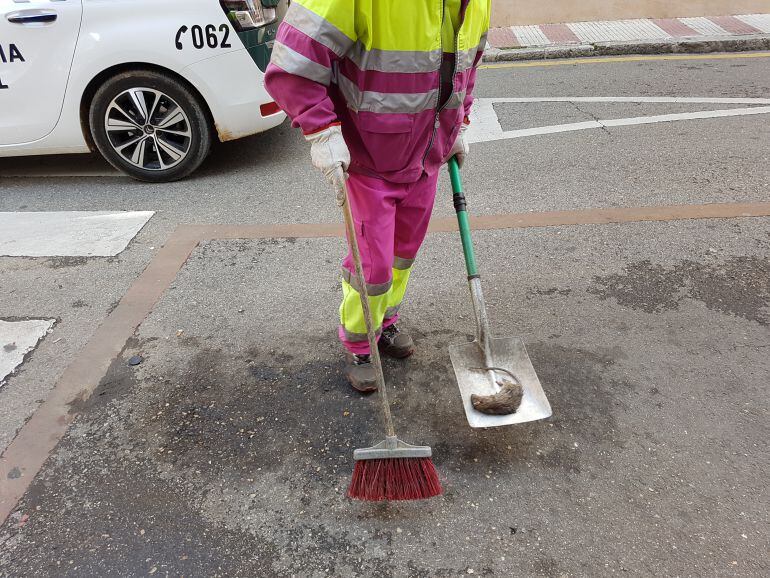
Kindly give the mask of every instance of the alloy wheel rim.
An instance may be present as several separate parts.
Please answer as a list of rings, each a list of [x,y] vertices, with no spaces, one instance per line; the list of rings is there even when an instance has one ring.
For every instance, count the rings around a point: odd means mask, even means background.
[[[137,168],[150,171],[159,171],[171,169],[183,161],[189,154],[192,141],[192,132],[188,115],[177,102],[163,92],[149,88],[139,87],[126,90],[117,95],[110,103],[105,114],[104,125],[111,147],[124,161]]]

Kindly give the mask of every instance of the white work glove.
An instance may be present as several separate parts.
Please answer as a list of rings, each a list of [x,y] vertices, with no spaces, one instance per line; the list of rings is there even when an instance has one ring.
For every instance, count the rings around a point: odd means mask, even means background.
[[[467,129],[467,124],[463,123],[460,129],[454,144],[453,145],[448,156],[447,161],[453,157],[456,157],[459,167],[462,167],[465,160],[466,155],[469,154],[469,146],[465,139],[464,134]]]
[[[350,164],[350,153],[343,136],[340,125],[333,125],[323,130],[306,136],[306,140],[311,143],[311,157],[313,166],[321,170],[326,178],[331,184],[335,185],[335,177],[340,167],[345,175]]]

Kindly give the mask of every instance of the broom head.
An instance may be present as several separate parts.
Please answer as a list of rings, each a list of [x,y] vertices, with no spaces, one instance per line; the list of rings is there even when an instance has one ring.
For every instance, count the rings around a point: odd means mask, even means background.
[[[356,461],[351,484],[347,493],[350,498],[368,501],[378,501],[419,500],[438,496],[443,492],[437,472],[431,458],[432,452],[429,446],[413,446],[402,441],[393,436],[370,448],[355,450],[354,457]]]

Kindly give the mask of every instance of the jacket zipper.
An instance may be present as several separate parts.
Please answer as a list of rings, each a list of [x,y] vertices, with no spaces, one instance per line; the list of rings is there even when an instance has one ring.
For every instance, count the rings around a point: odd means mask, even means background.
[[[443,63],[443,33],[440,34],[440,38],[441,58],[438,71],[439,73],[439,78],[435,109],[436,113],[434,119],[432,134],[425,152],[422,158],[421,165],[422,169],[425,170],[425,161],[434,143],[440,123],[440,112],[446,108],[454,93],[454,83],[457,70],[457,65],[459,53],[459,34],[465,18],[465,13],[461,13],[462,17],[459,23],[457,32],[455,34],[455,45],[453,67],[451,77],[451,89],[450,94],[446,101],[443,105],[440,104],[442,80],[441,77],[441,67]],[[441,25],[443,29],[444,18],[446,17],[446,0],[442,0],[442,14]]]
[[[443,29],[446,7],[446,0],[442,0],[442,13],[441,24],[439,29],[440,33],[440,57],[439,66],[437,72],[439,73],[438,80],[438,88],[436,98],[436,103],[434,108],[436,112],[434,119],[433,127],[430,139],[421,161],[421,167],[424,172],[425,168],[425,161],[431,149],[436,136],[439,124],[439,108],[441,92],[441,67],[443,63]]]

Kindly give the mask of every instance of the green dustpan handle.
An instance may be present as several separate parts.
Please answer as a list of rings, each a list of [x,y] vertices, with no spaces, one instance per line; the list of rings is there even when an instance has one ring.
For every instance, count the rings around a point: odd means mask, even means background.
[[[472,241],[468,215],[466,209],[466,202],[462,186],[460,171],[456,158],[452,157],[448,163],[450,178],[452,184],[454,205],[456,210],[459,227],[467,271],[469,278],[478,277],[478,273]]]

